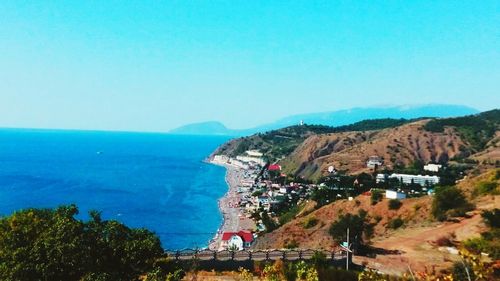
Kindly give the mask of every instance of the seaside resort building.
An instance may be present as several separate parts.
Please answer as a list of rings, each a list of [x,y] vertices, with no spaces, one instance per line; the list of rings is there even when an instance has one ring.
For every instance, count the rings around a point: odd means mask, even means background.
[[[376,181],[377,183],[384,182],[389,179],[394,178],[398,179],[401,182],[407,184],[411,184],[413,183],[418,184],[422,186],[429,185],[434,185],[439,183],[441,179],[437,176],[420,175],[398,174],[394,173],[390,175],[382,174],[377,174]]]
[[[233,249],[242,250],[250,247],[254,239],[253,235],[250,231],[244,230],[242,230],[238,232],[224,232],[222,236],[221,243],[221,248],[225,250],[235,248]]]

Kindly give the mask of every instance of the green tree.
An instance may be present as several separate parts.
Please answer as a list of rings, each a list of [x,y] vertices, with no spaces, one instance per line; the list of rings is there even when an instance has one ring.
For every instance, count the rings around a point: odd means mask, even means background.
[[[267,213],[268,212],[263,211],[261,215],[262,222],[266,228],[266,231],[269,232],[273,231],[274,230],[278,227],[275,221],[271,218],[269,216]]]
[[[437,219],[441,221],[445,220],[449,217],[463,216],[465,213],[473,208],[472,204],[469,203],[463,194],[461,190],[454,186],[450,186],[444,187],[437,188],[434,197],[432,204],[432,215]]]
[[[332,223],[329,229],[329,233],[335,241],[340,242],[346,241],[347,235],[346,231],[349,227],[349,236],[350,240],[355,244],[362,244],[370,239],[373,234],[373,226],[368,223],[367,214],[365,210],[360,210],[357,215],[348,214],[340,216],[336,221]]]
[[[60,207],[56,209],[29,209],[17,212],[11,215],[0,219],[0,280],[119,280],[135,280],[139,275],[149,271],[156,259],[160,257],[163,251],[158,238],[152,233],[143,229],[131,229],[116,221],[103,221],[98,212],[90,212],[90,221],[86,222],[75,219],[78,210],[75,205]]]
[[[371,203],[372,205],[376,205],[378,202],[382,200],[383,196],[383,195],[382,191],[376,190],[372,190],[371,195]]]
[[[500,209],[496,208],[492,210],[486,210],[482,212],[482,216],[484,220],[485,224],[492,228],[500,228]]]

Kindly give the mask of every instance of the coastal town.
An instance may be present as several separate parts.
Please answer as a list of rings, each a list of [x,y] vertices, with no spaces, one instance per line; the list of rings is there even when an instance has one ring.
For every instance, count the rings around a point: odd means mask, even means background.
[[[264,154],[257,150],[249,150],[240,155],[233,157],[220,154],[211,156],[210,163],[226,167],[226,179],[229,189],[225,196],[219,200],[219,207],[223,216],[223,222],[215,237],[210,242],[208,249],[218,251],[229,250],[238,251],[251,248],[252,244],[261,234],[271,231],[281,224],[286,223],[283,217],[295,207],[309,201],[316,202],[317,207],[342,199],[352,200],[356,196],[361,195],[399,200],[405,199],[409,197],[432,196],[434,192],[433,187],[441,182],[440,175],[444,168],[442,164],[428,163],[421,166],[421,174],[415,174],[390,172],[384,165],[383,157],[376,156],[369,156],[366,161],[366,168],[370,173],[363,173],[356,175],[349,175],[336,170],[334,166],[330,166],[325,172],[326,176],[314,183],[310,181],[301,180],[293,181],[282,171],[282,167],[277,163],[269,163]]]

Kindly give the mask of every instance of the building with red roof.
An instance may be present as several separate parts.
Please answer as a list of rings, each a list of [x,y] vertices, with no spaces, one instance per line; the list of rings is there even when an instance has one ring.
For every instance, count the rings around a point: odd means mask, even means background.
[[[222,235],[221,244],[222,249],[235,248],[238,250],[242,250],[246,248],[250,247],[254,239],[253,235],[250,231],[244,230],[242,230],[238,232],[224,232]]]
[[[277,164],[271,164],[273,165],[269,165],[268,170],[271,171],[281,171],[281,166]]]

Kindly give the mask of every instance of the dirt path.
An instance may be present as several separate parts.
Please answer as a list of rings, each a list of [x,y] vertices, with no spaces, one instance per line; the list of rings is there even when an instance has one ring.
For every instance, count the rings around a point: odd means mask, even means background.
[[[415,271],[421,272],[425,271],[438,270],[450,267],[454,261],[458,260],[458,255],[450,253],[443,248],[439,249],[434,242],[441,237],[453,234],[456,236],[456,240],[463,240],[478,235],[485,229],[480,215],[477,213],[470,218],[464,219],[457,223],[449,222],[423,227],[411,227],[397,231],[388,238],[380,238],[373,241],[373,246],[379,248],[391,251],[398,251],[398,253],[392,254],[382,254],[378,255],[374,258],[360,257],[355,257],[355,263],[367,263],[368,267],[376,269],[389,274],[401,274],[408,271],[408,265]]]

